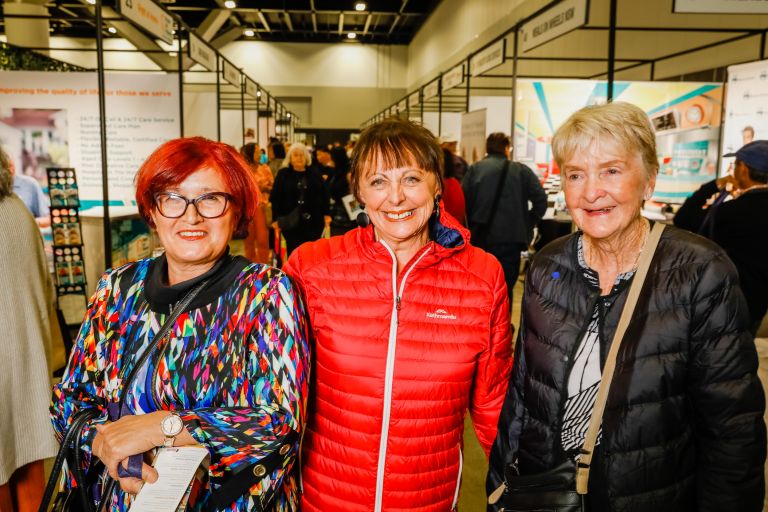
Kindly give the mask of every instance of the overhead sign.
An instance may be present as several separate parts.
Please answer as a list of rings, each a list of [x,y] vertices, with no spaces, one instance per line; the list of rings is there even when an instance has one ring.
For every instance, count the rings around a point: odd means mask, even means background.
[[[205,43],[202,39],[191,33],[189,35],[189,57],[196,62],[200,64],[210,71],[216,71],[216,51]]]
[[[397,105],[397,112],[402,112],[406,111],[408,106],[407,99],[408,98],[403,98]]]
[[[738,14],[768,14],[768,0],[674,0],[673,9],[673,13],[715,13]]]
[[[470,61],[470,71],[472,76],[477,76],[503,63],[504,61],[504,57],[505,39],[502,39],[473,56]]]
[[[566,0],[559,3],[523,25],[520,30],[520,36],[522,52],[526,52],[536,47],[560,36],[587,23],[588,13],[588,0]],[[689,0],[698,4],[701,0]]]
[[[258,98],[258,87],[256,83],[250,79],[246,77],[245,82],[245,92],[254,98]]]
[[[172,16],[164,11],[163,9],[150,0],[120,0],[119,6],[121,15],[135,23],[147,31],[169,44],[173,43],[173,35],[174,21]]]
[[[464,64],[459,64],[461,65],[456,66],[443,75],[442,82],[442,89],[444,92],[462,83],[464,79]]]
[[[423,94],[423,101],[426,101],[438,95],[439,91],[439,81],[440,80],[436,79],[424,86],[422,94]]]
[[[415,91],[415,92],[408,96],[408,106],[411,108],[416,107],[419,103],[420,100],[419,95],[419,91]]]
[[[223,61],[223,78],[228,82],[233,85],[237,87],[241,87],[241,74],[239,70],[233,65],[225,59]]]

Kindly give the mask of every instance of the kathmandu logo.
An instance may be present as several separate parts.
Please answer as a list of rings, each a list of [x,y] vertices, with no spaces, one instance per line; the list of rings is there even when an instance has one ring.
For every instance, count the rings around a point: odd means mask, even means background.
[[[426,313],[426,317],[428,318],[448,320],[456,320],[457,318],[454,314],[449,314],[446,310],[442,309],[438,309],[433,312]]]

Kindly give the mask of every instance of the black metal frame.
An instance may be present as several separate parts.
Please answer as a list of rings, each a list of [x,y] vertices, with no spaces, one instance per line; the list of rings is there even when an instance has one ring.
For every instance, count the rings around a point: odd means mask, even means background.
[[[465,83],[464,106],[463,112],[468,112],[471,91],[484,90],[509,90],[512,103],[511,133],[514,133],[514,124],[516,100],[515,95],[515,85],[518,79],[523,78],[583,79],[592,80],[605,76],[607,80],[607,101],[613,100],[615,78],[617,73],[643,66],[649,66],[649,80],[655,80],[656,63],[678,57],[760,35],[759,59],[767,58],[766,43],[767,29],[701,28],[622,26],[617,25],[618,0],[610,0],[609,26],[591,25],[587,24],[574,30],[594,31],[599,30],[608,32],[608,53],[606,58],[594,57],[528,57],[519,55],[518,32],[524,24],[562,2],[564,0],[553,0],[535,12],[520,20],[506,31],[448,69],[465,62],[467,63],[464,74]],[[624,59],[616,57],[616,38],[619,33],[632,31],[651,32],[699,32],[729,34],[734,35],[718,41],[649,59]],[[474,78],[509,78],[513,80],[510,87],[479,86],[471,85],[469,63],[472,57],[501,40],[511,37],[514,39],[512,55],[505,54],[504,61],[512,60],[512,74],[503,74],[483,73]],[[587,76],[562,75],[532,76],[518,73],[518,64],[522,61],[584,62],[605,62],[607,71]],[[438,117],[438,133],[442,128],[442,116],[445,104],[442,83],[443,71],[437,75],[440,80],[437,105]],[[388,107],[365,122],[364,127],[385,115]],[[591,2],[587,1],[588,15]],[[621,62],[627,65],[617,67]],[[544,46],[552,41],[546,41]]]

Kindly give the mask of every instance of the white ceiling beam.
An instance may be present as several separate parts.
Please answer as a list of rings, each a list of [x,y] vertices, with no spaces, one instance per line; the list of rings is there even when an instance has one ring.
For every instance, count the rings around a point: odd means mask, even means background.
[[[291,14],[287,11],[285,11],[284,14],[285,21],[288,28],[291,32],[293,31],[293,27],[290,15]]]
[[[338,34],[342,34],[344,27],[344,13],[340,11],[339,15]]]
[[[202,23],[195,29],[195,33],[205,41],[211,41],[228,19],[231,13],[229,10],[221,9],[215,9],[210,12]]]
[[[269,24],[268,23],[266,18],[261,10],[260,9],[257,13],[257,14],[259,18],[267,32],[271,32],[271,29]]]

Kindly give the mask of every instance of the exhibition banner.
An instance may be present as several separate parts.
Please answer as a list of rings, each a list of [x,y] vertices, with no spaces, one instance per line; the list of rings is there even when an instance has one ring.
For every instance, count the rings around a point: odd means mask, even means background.
[[[120,0],[119,7],[120,12],[124,17],[129,19],[147,31],[169,44],[173,43],[173,30],[174,24],[173,17],[156,4],[151,0]]]
[[[217,55],[215,50],[209,46],[200,38],[190,32],[189,35],[189,55],[191,59],[200,64],[210,71],[216,71],[216,61]]]
[[[258,87],[256,83],[250,79],[246,77],[245,80],[245,93],[249,95],[254,98],[258,98]]]
[[[768,0],[674,0],[673,9],[673,13],[712,13],[735,14],[768,14]]]
[[[467,162],[471,164],[483,158],[485,154],[486,134],[486,108],[462,114],[461,121],[461,138],[460,142],[461,150],[461,155]]]
[[[226,59],[223,59],[223,78],[228,82],[237,88],[241,88],[241,73],[237,67],[236,67]]]
[[[472,76],[477,76],[504,63],[505,39],[502,39],[471,57],[470,62],[470,72]]]
[[[439,79],[436,79],[424,86],[423,91],[423,101],[426,101],[438,95],[439,91]]]
[[[526,23],[520,29],[522,52],[526,52],[536,47],[571,31],[587,23],[588,15],[588,0],[566,0],[559,3],[550,9]]]
[[[635,104],[646,112],[655,129],[658,155],[660,164],[654,199],[665,202],[681,202],[703,183],[715,178],[717,171],[723,91],[722,84],[693,82],[616,82],[614,86],[614,100]],[[585,106],[606,103],[607,83],[603,81],[579,80],[521,80],[517,81],[517,100],[515,110],[514,158],[526,164],[537,172],[542,179],[559,172],[553,158],[550,145],[552,136],[558,127],[575,111]]]
[[[768,139],[768,60],[764,60],[728,67],[728,75],[725,105],[725,115],[722,140],[722,155],[734,152],[743,145],[753,140]],[[721,174],[726,173],[729,167],[733,162],[733,158],[724,158],[721,162]]]
[[[46,167],[71,167],[75,169],[82,208],[102,204],[102,179],[99,106],[96,73],[83,72],[0,71],[0,142],[15,162],[19,172],[33,176],[47,189]],[[135,205],[134,177],[141,163],[162,143],[180,134],[178,87],[177,75],[107,73],[106,79],[107,149],[110,205]]]
[[[456,66],[444,74],[442,78],[442,87],[443,93],[462,83],[464,79],[464,63]]]
[[[420,98],[419,97],[419,91],[415,91],[415,92],[408,96],[408,104],[409,108],[413,108],[419,105]]]

